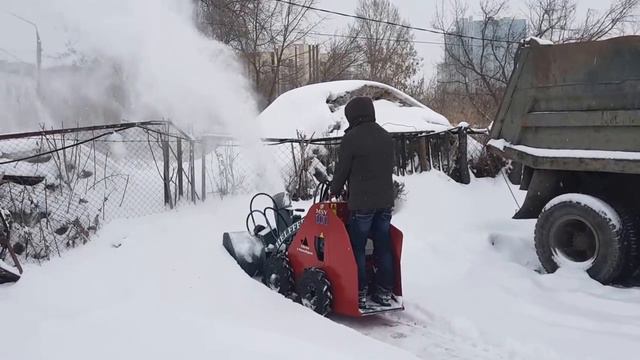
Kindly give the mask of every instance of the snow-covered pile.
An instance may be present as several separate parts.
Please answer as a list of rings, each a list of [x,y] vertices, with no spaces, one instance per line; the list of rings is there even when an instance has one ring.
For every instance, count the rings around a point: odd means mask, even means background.
[[[376,112],[377,122],[390,132],[433,131],[440,131],[451,127],[449,121],[443,116],[435,112],[403,92],[384,84],[367,81],[337,81],[310,85],[292,90],[280,96],[260,114],[259,120],[264,136],[275,138],[296,138],[300,131],[308,138],[313,137],[342,136],[348,125],[344,112],[344,108],[350,97],[361,95],[373,96]]]

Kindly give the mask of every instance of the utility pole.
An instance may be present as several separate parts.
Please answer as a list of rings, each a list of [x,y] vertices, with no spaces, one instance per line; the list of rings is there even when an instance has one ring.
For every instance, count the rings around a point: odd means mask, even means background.
[[[37,90],[38,96],[40,93],[40,77],[41,73],[42,53],[42,44],[37,24],[18,15],[13,13],[9,12],[10,15],[34,27],[35,31],[36,39],[36,78]]]

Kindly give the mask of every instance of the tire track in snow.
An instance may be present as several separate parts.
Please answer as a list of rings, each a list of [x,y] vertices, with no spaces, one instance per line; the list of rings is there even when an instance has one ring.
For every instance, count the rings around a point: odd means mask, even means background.
[[[436,360],[451,360],[466,359],[480,360],[525,359],[510,351],[486,344],[476,337],[467,336],[454,329],[450,323],[443,319],[439,319],[418,305],[412,304],[404,312],[400,312],[376,315],[358,319],[338,317],[333,317],[334,320],[342,324],[360,332],[365,335],[406,350],[423,359]]]

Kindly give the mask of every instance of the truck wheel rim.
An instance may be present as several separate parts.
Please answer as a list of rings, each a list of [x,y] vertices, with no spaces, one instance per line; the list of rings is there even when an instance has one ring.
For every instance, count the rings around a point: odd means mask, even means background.
[[[550,236],[550,244],[555,254],[571,262],[580,263],[592,262],[597,256],[599,249],[599,238],[594,228],[585,220],[578,216],[565,216],[558,220],[551,229]]]

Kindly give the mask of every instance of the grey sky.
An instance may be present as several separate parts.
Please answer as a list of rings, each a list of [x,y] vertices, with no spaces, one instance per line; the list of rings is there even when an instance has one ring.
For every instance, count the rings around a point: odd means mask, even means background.
[[[63,51],[66,39],[65,30],[60,24],[51,23],[48,16],[39,12],[38,2],[43,0],[0,0],[0,59],[10,59],[14,57],[30,62],[34,62],[35,56],[35,37],[33,27],[7,14],[7,12],[13,12],[37,23],[40,28],[45,52],[45,65],[53,61],[51,57]],[[422,27],[431,27],[436,13],[436,4],[442,4],[443,0],[390,0],[399,7],[402,16],[408,19],[412,25]],[[440,61],[443,51],[441,45],[427,44],[415,44],[420,55],[424,60],[424,74],[428,77],[433,76],[435,69],[435,64]],[[358,0],[318,0],[318,6],[347,13],[353,14]],[[320,29],[331,33],[349,23],[349,19],[332,16],[328,16],[327,20],[321,25]],[[605,8],[610,4],[612,0],[579,0],[579,13],[583,14],[590,8],[601,10]],[[525,0],[512,0],[511,13],[517,16],[524,14],[526,10]],[[415,32],[416,40],[443,42],[442,36],[432,34]],[[478,7],[478,1],[469,1],[472,11]]]

